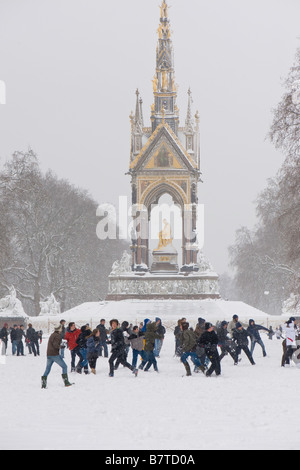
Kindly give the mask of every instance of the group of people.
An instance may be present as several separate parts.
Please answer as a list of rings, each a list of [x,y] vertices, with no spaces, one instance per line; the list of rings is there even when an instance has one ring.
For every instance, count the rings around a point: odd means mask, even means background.
[[[113,377],[120,364],[127,368],[136,376],[139,369],[147,371],[153,366],[154,371],[158,372],[157,358],[159,357],[166,331],[160,318],[156,317],[154,322],[147,318],[141,324],[133,326],[124,320],[120,325],[118,319],[111,319],[107,328],[105,319],[101,319],[99,324],[93,331],[87,323],[79,329],[73,321],[66,326],[66,320],[61,320],[49,338],[47,348],[47,362],[45,371],[42,377],[42,388],[47,388],[47,378],[54,363],[58,364],[62,369],[62,375],[65,386],[73,385],[68,380],[68,367],[65,361],[65,349],[69,349],[71,361],[71,372],[96,374],[97,361],[102,355],[108,359],[109,376]],[[192,361],[196,373],[201,371],[209,378],[214,372],[217,376],[221,374],[221,362],[225,355],[230,355],[235,366],[240,362],[243,351],[250,362],[254,366],[253,353],[257,343],[261,348],[263,357],[267,355],[265,346],[260,335],[261,330],[265,331],[270,339],[275,335],[278,339],[282,339],[283,353],[281,363],[282,367],[289,365],[292,357],[295,361],[295,351],[299,351],[298,358],[300,366],[300,333],[294,317],[290,318],[283,327],[277,328],[275,332],[270,328],[259,325],[251,318],[247,324],[240,321],[237,315],[233,315],[232,320],[217,322],[215,326],[201,317],[193,329],[185,318],[179,319],[174,331],[175,339],[175,356],[179,357],[188,376],[193,375],[188,359]],[[13,355],[24,355],[24,348],[23,339],[31,354],[39,355],[43,332],[37,331],[29,323],[26,332],[23,325],[15,325],[9,329],[6,323],[0,331],[0,337],[2,348],[2,355],[6,353],[10,337]],[[131,348],[131,360],[129,360],[129,352]],[[111,345],[110,354],[108,349]]]
[[[42,341],[43,332],[41,330],[36,331],[29,322],[26,332],[23,324],[20,325],[14,324],[13,327],[9,328],[8,323],[5,323],[0,331],[1,348],[0,351],[1,355],[5,355],[8,348],[9,340],[10,340],[12,348],[12,355],[21,356],[25,356],[24,343],[28,348],[28,353],[36,356],[40,356],[40,345]]]
[[[157,317],[154,322],[147,319],[139,325],[134,326],[125,321],[120,324],[117,319],[110,320],[108,330],[105,325],[105,319],[101,319],[100,324],[92,331],[88,323],[77,329],[75,322],[70,322],[66,328],[66,321],[62,319],[49,338],[47,348],[47,362],[45,371],[41,379],[43,388],[47,388],[47,379],[53,364],[58,364],[62,369],[62,376],[65,386],[71,386],[68,376],[66,363],[64,359],[64,350],[68,347],[71,357],[71,372],[96,374],[97,359],[104,353],[104,357],[108,357],[108,345],[111,345],[111,353],[108,360],[109,368],[109,376],[113,377],[120,364],[127,368],[137,377],[139,368],[148,371],[152,365],[154,369],[158,373],[157,359],[160,353],[166,331],[162,324],[161,319]],[[128,354],[131,346],[132,352],[132,362],[128,361]],[[139,355],[141,359],[139,367],[136,366]]]
[[[207,322],[202,318],[198,318],[198,322],[195,329],[191,328],[185,317],[180,319],[174,331],[175,339],[175,355],[179,356],[186,370],[186,375],[191,375],[191,369],[187,359],[190,358],[194,366],[194,372],[202,371],[206,376],[210,377],[214,371],[216,375],[221,375],[221,361],[227,353],[233,358],[234,365],[238,365],[242,351],[243,351],[251,364],[255,365],[253,354],[256,344],[260,345],[264,357],[267,357],[265,346],[260,335],[260,330],[266,331],[270,340],[275,333],[271,328],[267,328],[261,325],[257,325],[253,319],[250,319],[248,325],[240,321],[238,315],[233,315],[231,322],[223,321],[218,323],[214,326],[211,322]],[[292,335],[289,333],[286,337],[286,349],[284,353],[283,363],[289,363],[289,359],[293,353],[289,342]],[[294,333],[294,348],[296,343],[295,338],[296,330],[294,317],[288,321],[293,325],[290,327]],[[249,349],[249,340],[252,342]],[[221,354],[219,354],[218,346],[220,348]]]

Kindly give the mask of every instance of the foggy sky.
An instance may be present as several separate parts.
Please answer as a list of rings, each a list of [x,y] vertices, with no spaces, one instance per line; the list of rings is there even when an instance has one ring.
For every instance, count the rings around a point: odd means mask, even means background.
[[[37,153],[43,170],[52,169],[57,175],[88,191],[99,204],[106,202],[117,204],[119,195],[130,195],[130,177],[125,175],[129,167],[130,133],[129,113],[135,109],[135,89],[139,88],[143,100],[145,125],[150,127],[150,108],[153,101],[152,80],[155,70],[155,57],[161,0],[0,0],[0,79],[6,83],[6,105],[0,105],[0,166],[16,150],[25,151],[29,146]],[[180,114],[180,125],[184,125],[187,105],[187,89],[192,88],[194,113],[199,109],[201,138],[201,165],[203,184],[199,184],[199,202],[205,204],[205,236],[204,251],[218,273],[228,270],[228,247],[234,240],[235,231],[242,225],[252,227],[256,222],[254,200],[282,163],[283,157],[266,138],[272,119],[272,108],[278,104],[284,91],[282,83],[293,63],[300,36],[300,0],[168,0],[175,57],[175,68]]]

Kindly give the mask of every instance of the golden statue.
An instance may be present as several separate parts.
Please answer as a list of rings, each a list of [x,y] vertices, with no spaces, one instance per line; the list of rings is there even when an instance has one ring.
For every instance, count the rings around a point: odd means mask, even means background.
[[[163,2],[161,6],[161,18],[166,18],[168,15],[167,9],[168,7],[165,1],[166,0],[163,0]]]
[[[159,233],[159,242],[158,246],[154,251],[162,250],[162,248],[164,248],[169,245],[172,245],[173,237],[172,239],[171,233],[171,229],[170,225],[167,221],[166,219],[163,219],[164,226],[162,230]]]
[[[154,92],[157,92],[158,83],[158,79],[157,76],[154,76],[153,81],[152,79],[153,84],[153,88]]]

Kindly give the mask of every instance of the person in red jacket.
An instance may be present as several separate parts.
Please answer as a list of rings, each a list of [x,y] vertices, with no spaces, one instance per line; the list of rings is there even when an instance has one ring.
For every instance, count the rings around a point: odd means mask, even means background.
[[[70,322],[66,331],[64,340],[65,339],[67,341],[69,350],[70,350],[71,356],[71,372],[74,372],[76,369],[75,364],[76,354],[80,359],[80,363],[83,359],[83,358],[80,353],[79,350],[80,349],[76,341],[81,333],[81,330],[77,328],[74,322]]]

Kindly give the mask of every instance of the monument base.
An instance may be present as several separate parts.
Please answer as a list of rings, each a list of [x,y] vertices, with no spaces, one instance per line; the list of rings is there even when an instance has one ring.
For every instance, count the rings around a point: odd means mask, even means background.
[[[220,298],[218,283],[218,276],[215,272],[171,273],[167,274],[157,273],[135,273],[131,272],[118,275],[109,275],[109,286],[108,293],[106,300],[116,301],[130,299],[142,299],[146,300],[157,299],[215,299]]]
[[[172,251],[166,251],[154,250],[152,253],[153,260],[150,271],[152,273],[160,274],[167,273],[179,273],[179,268],[177,262],[178,255],[176,250]]]

